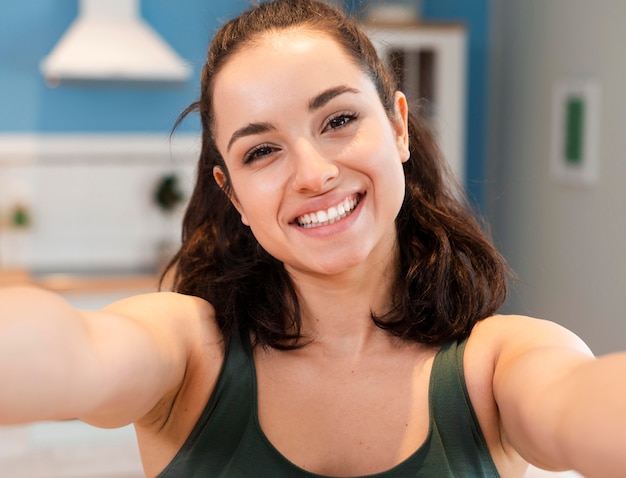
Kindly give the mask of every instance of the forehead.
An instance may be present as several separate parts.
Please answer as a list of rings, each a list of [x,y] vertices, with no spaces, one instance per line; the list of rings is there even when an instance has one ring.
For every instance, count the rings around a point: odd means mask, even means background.
[[[303,104],[313,96],[328,88],[344,84],[363,90],[375,91],[373,85],[353,58],[347,54],[337,41],[328,34],[299,28],[270,32],[264,34],[234,54],[223,66],[215,78],[213,88],[213,107],[217,130],[221,129],[227,116],[232,118],[237,112],[247,115],[249,120],[264,120],[264,118],[249,118],[253,114],[269,109],[275,109],[290,102]]]
[[[331,68],[338,69],[361,69],[355,59],[347,53],[336,39],[326,33],[301,27],[266,32],[258,36],[231,56],[218,74],[215,83],[219,82],[220,77],[235,71],[245,72],[245,67],[256,71],[255,80],[259,81],[263,79],[265,75],[273,73],[280,74],[290,69],[303,73],[312,73],[320,69],[327,70]]]

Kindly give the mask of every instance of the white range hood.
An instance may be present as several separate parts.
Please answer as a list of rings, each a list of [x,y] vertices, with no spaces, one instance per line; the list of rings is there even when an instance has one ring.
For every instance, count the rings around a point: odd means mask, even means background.
[[[79,0],[79,14],[47,57],[42,60],[40,67],[49,85],[54,86],[62,83],[113,82],[140,82],[178,84],[185,82],[191,74],[191,68],[140,16],[139,0]]]

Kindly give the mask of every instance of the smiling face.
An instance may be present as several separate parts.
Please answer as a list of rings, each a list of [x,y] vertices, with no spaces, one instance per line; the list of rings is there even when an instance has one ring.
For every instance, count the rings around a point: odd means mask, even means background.
[[[300,29],[268,33],[230,58],[215,78],[213,93],[214,131],[217,146],[225,161],[232,190],[231,200],[261,245],[272,255],[283,262],[289,273],[336,274],[367,265],[379,268],[395,257],[396,239],[395,220],[404,198],[404,176],[402,164],[409,157],[407,136],[406,101],[399,92],[396,96],[396,115],[389,120],[371,80],[328,35]],[[225,173],[217,168],[214,172],[217,182],[223,185]]]

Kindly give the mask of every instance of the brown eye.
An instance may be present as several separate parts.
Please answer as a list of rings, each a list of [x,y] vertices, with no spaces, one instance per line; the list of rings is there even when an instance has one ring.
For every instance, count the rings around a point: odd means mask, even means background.
[[[254,148],[245,155],[244,160],[244,164],[252,162],[264,156],[266,156],[274,152],[275,148],[268,145],[261,145]]]
[[[357,118],[357,114],[347,113],[343,113],[337,115],[333,117],[328,121],[326,129],[334,130],[335,129],[341,128],[345,126]]]

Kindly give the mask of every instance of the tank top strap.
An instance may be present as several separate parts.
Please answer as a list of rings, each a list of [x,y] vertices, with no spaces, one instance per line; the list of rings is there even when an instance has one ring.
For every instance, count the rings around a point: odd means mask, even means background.
[[[499,475],[492,459],[470,399],[467,389],[463,364],[463,360],[467,339],[460,341],[454,341],[444,344],[434,360],[431,377],[429,398],[433,436],[440,440],[442,449],[448,457],[447,461],[450,466],[462,466],[458,470],[452,470],[455,476],[463,476],[469,470],[482,471],[472,476],[488,476],[498,477]]]
[[[231,335],[227,345],[221,371],[214,390],[196,425],[172,462],[159,474],[159,478],[177,478],[183,476],[213,476],[214,471],[228,469],[234,450],[238,449],[242,439],[253,421],[254,401],[255,397],[252,391],[253,377],[254,371],[249,338],[236,329]]]

